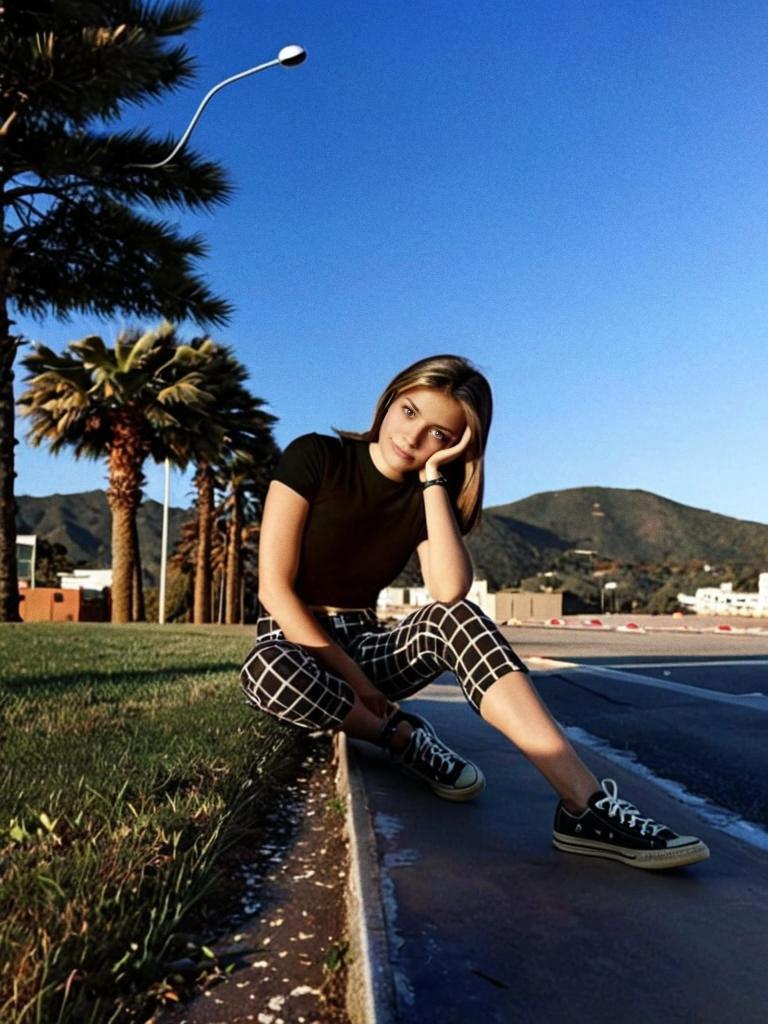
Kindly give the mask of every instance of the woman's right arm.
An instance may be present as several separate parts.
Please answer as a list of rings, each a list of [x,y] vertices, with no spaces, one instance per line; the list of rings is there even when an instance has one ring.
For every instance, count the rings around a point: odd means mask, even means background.
[[[263,510],[259,549],[259,601],[280,626],[286,639],[300,645],[332,671],[347,681],[371,710],[383,716],[388,711],[388,702],[346,652],[323,631],[313,614],[295,592],[294,583],[298,571],[302,538],[310,506],[308,500],[280,481],[271,481]]]

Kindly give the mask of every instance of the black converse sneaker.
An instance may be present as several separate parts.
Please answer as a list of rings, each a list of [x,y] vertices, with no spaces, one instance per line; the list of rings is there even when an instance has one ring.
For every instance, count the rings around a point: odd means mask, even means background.
[[[670,829],[641,814],[637,808],[627,801],[618,798],[618,787],[613,779],[602,779],[602,790],[591,795],[587,808],[579,814],[571,813],[560,802],[556,810],[553,838],[554,845],[559,849],[568,852],[617,860],[634,867],[646,869],[664,869],[690,864],[707,859],[709,855],[708,847],[698,838],[690,836],[679,836]]]
[[[446,799],[457,801],[469,800],[485,788],[485,779],[480,769],[471,762],[462,758],[448,747],[434,734],[421,727],[416,727],[413,731],[406,747],[400,751],[390,751],[393,762],[404,772],[422,780],[438,795]]]

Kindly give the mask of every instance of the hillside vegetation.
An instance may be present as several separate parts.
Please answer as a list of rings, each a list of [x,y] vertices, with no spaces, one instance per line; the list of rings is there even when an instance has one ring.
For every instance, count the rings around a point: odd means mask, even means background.
[[[481,529],[468,540],[479,574],[485,574],[496,587],[515,584],[535,573],[550,569],[567,553],[577,549],[593,552],[593,561],[652,566],[685,566],[697,563],[748,569],[768,568],[768,525],[744,521],[678,503],[645,491],[594,487],[583,487],[537,494],[513,503],[486,508]]]
[[[602,602],[601,583],[608,573],[620,586],[611,596],[617,610],[671,611],[677,606],[676,593],[729,580],[738,588],[754,588],[758,571],[768,570],[768,525],[745,521],[695,508],[640,490],[587,487],[539,493],[512,503],[485,508],[481,527],[467,539],[478,576],[488,579],[491,589],[520,586],[532,590],[554,588],[571,595],[570,610],[598,608]],[[103,490],[77,494],[19,499],[18,529],[66,546],[68,557],[89,567],[108,567],[110,559],[110,515]],[[162,507],[155,501],[146,501],[139,512],[139,534],[147,584],[156,582],[159,564]],[[193,514],[174,507],[170,515],[171,551],[181,532],[181,524]],[[415,557],[400,577],[401,584],[421,582]]]
[[[66,548],[67,557],[74,565],[90,568],[108,568],[111,563],[111,516],[105,492],[100,489],[74,494],[58,494],[42,497],[22,496],[16,498],[18,506],[16,525],[19,534],[33,534],[53,545],[58,544]],[[137,522],[145,583],[156,584],[159,574],[162,521],[162,504],[148,499],[139,509]],[[181,523],[192,518],[193,513],[179,508],[169,508],[169,550],[173,550],[181,532]]]

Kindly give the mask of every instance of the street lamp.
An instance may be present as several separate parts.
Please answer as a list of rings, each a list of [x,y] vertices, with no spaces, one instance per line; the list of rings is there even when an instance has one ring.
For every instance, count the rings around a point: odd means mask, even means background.
[[[171,162],[176,155],[181,151],[190,137],[206,106],[213,96],[227,85],[249,76],[278,65],[289,67],[296,66],[304,62],[307,56],[306,51],[298,45],[292,44],[283,47],[274,59],[229,77],[211,88],[205,96],[176,146],[166,158],[156,164],[129,164],[130,167],[144,169],[158,169]],[[168,528],[170,489],[170,459],[164,459],[164,494],[162,528],[158,620],[161,625],[165,622]]]
[[[241,79],[278,65],[289,67],[296,66],[304,62],[307,55],[305,50],[297,45],[289,45],[282,48],[279,52],[277,58],[249,69],[227,78],[211,88],[202,101],[178,143],[168,157],[155,164],[131,164],[127,166],[145,169],[157,169],[166,165],[178,154],[185,145],[192,133],[204,109],[210,100],[215,94],[226,86]]]

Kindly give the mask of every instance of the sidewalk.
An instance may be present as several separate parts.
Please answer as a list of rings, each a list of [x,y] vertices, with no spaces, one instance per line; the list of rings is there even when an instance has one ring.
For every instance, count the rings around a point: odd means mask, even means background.
[[[628,773],[587,750],[582,753],[599,778],[616,778],[622,795],[677,831],[700,835],[712,849],[710,861],[669,872],[641,872],[613,862],[560,853],[550,843],[555,800],[547,784],[512,746],[467,707],[457,687],[444,677],[406,705],[429,718],[445,741],[478,762],[487,776],[488,788],[474,801],[460,805],[438,799],[427,788],[391,769],[384,755],[365,743],[348,743],[360,873],[369,922],[380,912],[384,926],[371,938],[369,972],[376,980],[376,1011],[365,1024],[548,1024],[565,1020],[572,1024],[670,1024],[674,1022],[764,1024],[768,1001],[768,855],[708,827],[691,810],[640,777]],[[375,838],[366,852],[364,828],[370,819]]]

